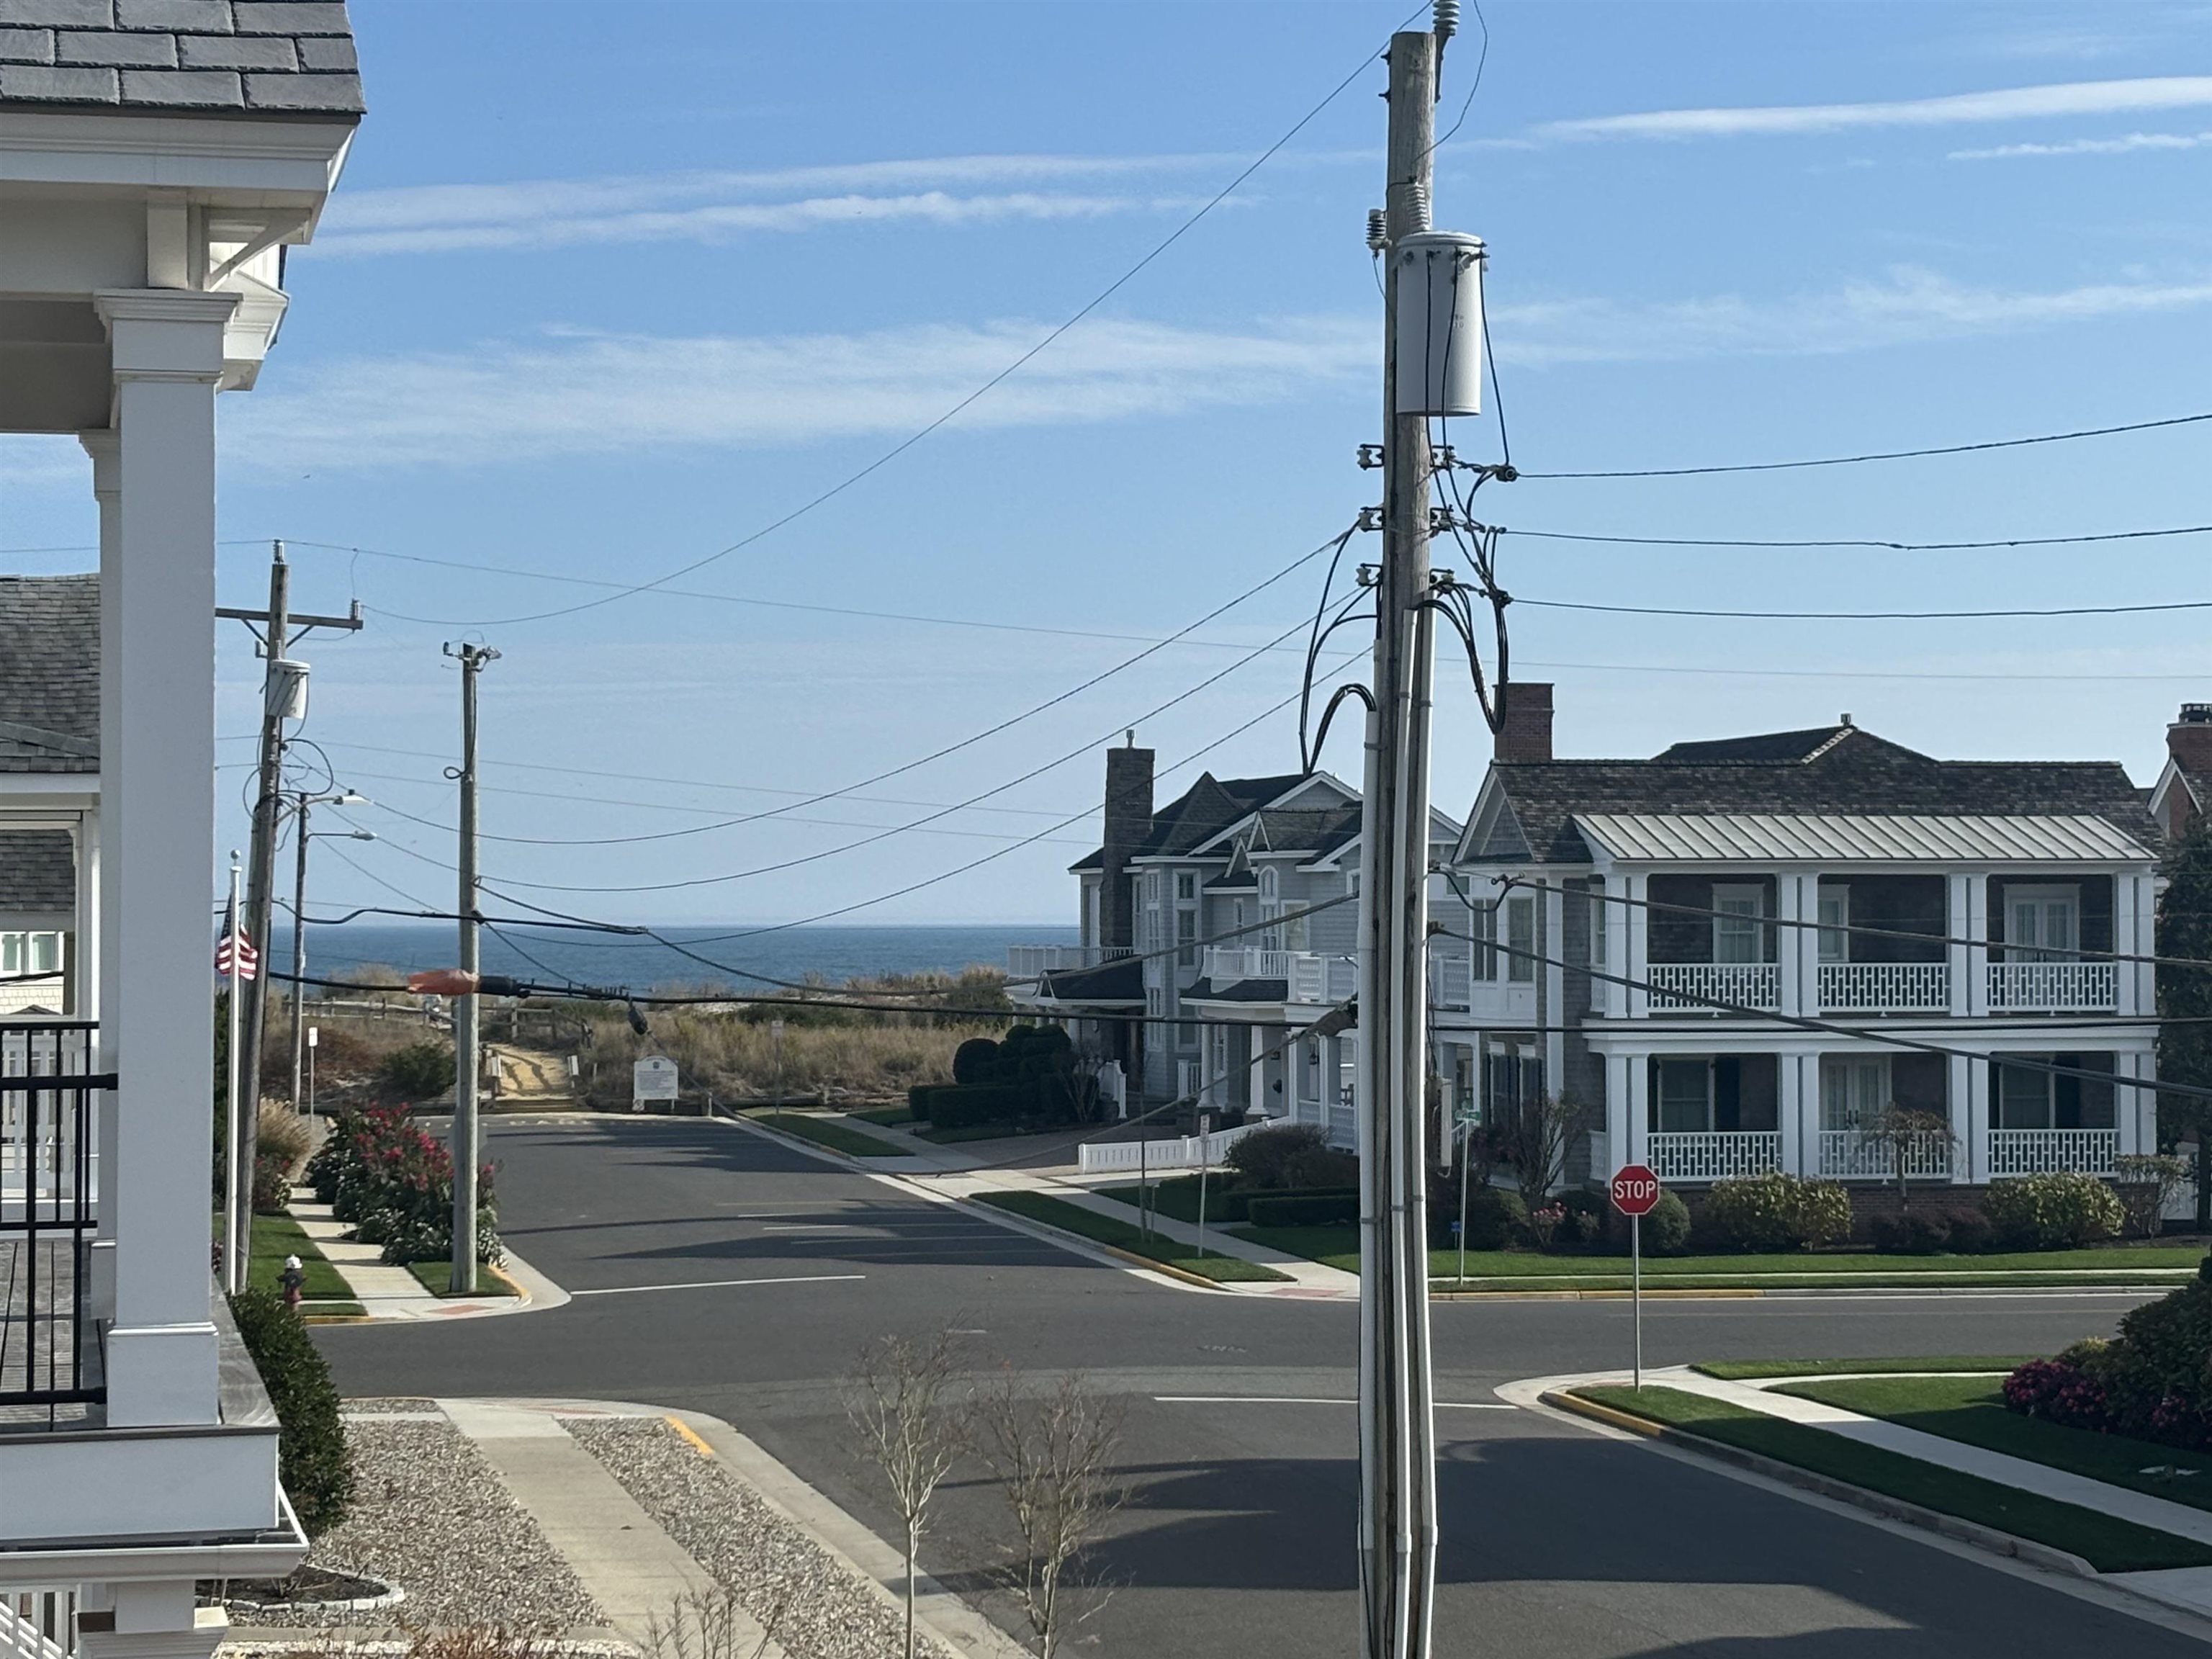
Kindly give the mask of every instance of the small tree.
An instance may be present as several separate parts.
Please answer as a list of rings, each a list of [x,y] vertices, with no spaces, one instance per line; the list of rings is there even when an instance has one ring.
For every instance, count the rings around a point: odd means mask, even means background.
[[[1948,1153],[1956,1139],[1946,1114],[1936,1110],[1903,1107],[1893,1103],[1862,1131],[1868,1140],[1885,1149],[1898,1186],[1900,1212],[1909,1207],[1909,1180],[1915,1157],[1941,1145]]]
[[[2159,901],[2156,932],[2158,951],[2164,957],[2212,961],[2212,817],[2199,817],[2168,854],[2165,871],[2167,884]],[[2158,1074],[2162,1080],[2212,1089],[2212,968],[2160,964],[2157,975],[2157,1003],[2161,1023],[2157,1041]],[[2195,1139],[2196,1231],[2212,1231],[2212,1098],[2168,1093],[2159,1097],[2161,1143],[2171,1146],[2187,1135]]]
[[[1492,1128],[1492,1142],[1499,1158],[1514,1170],[1524,1194],[1534,1202],[1553,1189],[1563,1179],[1574,1135],[1580,1131],[1583,1114],[1579,1104],[1566,1098],[1548,1094],[1535,1094],[1519,1103],[1503,1108]]]
[[[1041,1659],[1053,1659],[1066,1628],[1095,1614],[1106,1601],[1096,1581],[1084,1572],[1085,1554],[1126,1495],[1112,1471],[1122,1415],[1117,1403],[1095,1391],[1079,1373],[1064,1374],[1048,1395],[1032,1398],[1010,1368],[975,1404],[977,1435],[982,1455],[1001,1488],[1013,1522],[1015,1547],[997,1577],[1015,1598],[1038,1642]]]
[[[2126,1217],[2127,1231],[2137,1237],[2155,1237],[2161,1231],[2166,1208],[2191,1175],[2189,1163],[2177,1157],[2157,1155],[2125,1155],[2116,1158],[2114,1188]]]
[[[957,1341],[948,1331],[924,1343],[895,1334],[880,1338],[863,1349],[848,1396],[848,1411],[866,1455],[880,1473],[905,1528],[904,1659],[915,1659],[915,1600],[918,1553],[936,1493],[969,1442],[968,1430],[960,1403],[950,1395],[961,1373]]]

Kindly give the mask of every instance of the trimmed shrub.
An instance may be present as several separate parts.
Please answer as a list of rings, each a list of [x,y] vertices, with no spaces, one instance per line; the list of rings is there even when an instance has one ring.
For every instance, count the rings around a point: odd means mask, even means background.
[[[1948,1245],[1953,1253],[1974,1254],[1988,1251],[1993,1247],[1994,1232],[1987,1217],[1977,1211],[1952,1215],[1948,1220]]]
[[[2004,1179],[1992,1183],[1983,1200],[1983,1211],[2001,1248],[2020,1250],[2050,1250],[2073,1248],[2118,1236],[2125,1218],[2120,1201],[2107,1184],[2094,1176],[2073,1172],[2055,1172]]]
[[[1325,1132],[1316,1125],[1283,1124],[1252,1130],[1231,1145],[1224,1160],[1247,1186],[1265,1189],[1286,1189],[1346,1184],[1328,1180],[1323,1172],[1345,1156],[1329,1148]]]
[[[1678,1255],[1686,1251],[1692,1230],[1692,1217],[1686,1203],[1673,1191],[1662,1191],[1653,1208],[1643,1218],[1642,1243],[1646,1251],[1656,1255]]]
[[[1761,1175],[1726,1179],[1714,1183],[1703,1217],[1719,1249],[1749,1253],[1781,1252],[1842,1242],[1850,1235],[1851,1212],[1848,1191],[1838,1182],[1802,1178],[1778,1171]]]
[[[1510,1189],[1486,1186],[1468,1194],[1465,1241],[1469,1249],[1497,1251],[1521,1240],[1527,1230],[1527,1205],[1520,1194]],[[1456,1220],[1457,1212],[1455,1206],[1450,1218]]]
[[[352,1480],[337,1394],[324,1357],[313,1345],[299,1316],[273,1291],[251,1287],[229,1298],[229,1307],[240,1337],[258,1372],[279,1422],[279,1476],[306,1531],[313,1538],[343,1521],[352,1498]]]
[[[1950,1248],[1952,1230],[1948,1219],[1943,1216],[1909,1212],[1896,1217],[1877,1216],[1869,1224],[1869,1237],[1878,1252],[1907,1255],[1936,1255]]]
[[[1260,1227],[1296,1227],[1338,1225],[1358,1221],[1360,1196],[1354,1191],[1332,1194],[1255,1195],[1247,1199],[1244,1213],[1251,1224]]]
[[[1589,1243],[1603,1237],[1607,1225],[1607,1200],[1604,1195],[1585,1188],[1571,1188],[1559,1194],[1554,1201],[1564,1213],[1556,1232],[1557,1242],[1562,1245]]]
[[[998,1059],[1000,1044],[990,1038],[979,1036],[964,1041],[956,1050],[952,1060],[952,1073],[957,1085],[975,1085],[983,1080],[985,1069]]]
[[[2074,1363],[2063,1358],[2033,1361],[2018,1368],[2003,1382],[2002,1391],[2008,1408],[2021,1414],[2072,1427],[2100,1431],[2112,1426],[2108,1402],[2103,1383]]]
[[[375,1085],[380,1098],[410,1103],[435,1098],[456,1082],[456,1062],[451,1044],[427,1042],[410,1045],[387,1054],[376,1068]]]
[[[1029,1092],[1018,1087],[1006,1085],[955,1085],[939,1087],[929,1091],[926,1103],[928,1121],[933,1128],[958,1129],[990,1122],[1012,1121],[1020,1118],[1031,1100]]]

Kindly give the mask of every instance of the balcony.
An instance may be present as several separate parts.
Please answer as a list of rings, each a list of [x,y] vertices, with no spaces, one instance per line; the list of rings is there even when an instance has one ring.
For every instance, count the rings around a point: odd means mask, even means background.
[[[1089,945],[1013,945],[1008,946],[1008,980],[1036,981],[1043,973],[1097,967],[1106,962],[1124,958],[1135,954],[1133,947]]]
[[[2109,1128],[2039,1128],[2032,1129],[1993,1129],[1988,1132],[1989,1172],[1992,1178],[2054,1172],[2076,1172],[2103,1176],[2113,1175],[2118,1145],[2118,1131]]]
[[[1662,1181],[1706,1182],[1764,1173],[1782,1168],[1780,1134],[1775,1131],[1656,1132],[1648,1136],[1647,1158],[1650,1167]]]
[[[1774,963],[1671,963],[1650,964],[1646,974],[1650,989],[1649,1005],[1652,1012],[1681,1010],[1707,1012],[1723,1012],[1715,1003],[1765,1010],[1779,1006],[1779,969]]]
[[[1243,946],[1207,946],[1203,950],[1202,975],[1217,988],[1247,980],[1289,980],[1294,957],[1306,953]]]
[[[1825,1176],[1843,1179],[1894,1179],[1898,1173],[1898,1147],[1858,1129],[1822,1130],[1819,1137],[1819,1173]],[[1929,1135],[1917,1139],[1905,1148],[1905,1173],[1907,1179],[1948,1179],[1952,1165],[1952,1144],[1946,1135]]]
[[[1289,1000],[1297,1004],[1314,1006],[1335,1005],[1350,1000],[1357,994],[1358,969],[1356,960],[1349,956],[1329,956],[1316,952],[1291,953]]]
[[[1825,1012],[1942,1012],[1949,1008],[1950,972],[1944,963],[1823,963],[1819,965],[1817,988],[1820,1009]]]
[[[2109,962],[2045,960],[1992,963],[1987,966],[1987,1001],[1991,1012],[2062,1012],[2108,1011],[2118,1007],[2118,964]]]
[[[97,1199],[96,1098],[114,1079],[89,1072],[95,1027],[75,1022],[0,1024],[0,1409],[31,1408],[54,1420],[62,1407],[91,1404],[104,1399],[88,1297]]]

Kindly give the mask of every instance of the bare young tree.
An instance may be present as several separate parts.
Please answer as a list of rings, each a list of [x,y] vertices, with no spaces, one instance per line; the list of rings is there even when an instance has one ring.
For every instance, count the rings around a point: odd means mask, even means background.
[[[773,1642],[789,1600],[787,1593],[770,1607],[766,1620],[755,1620],[732,1592],[719,1586],[680,1595],[668,1609],[667,1616],[649,1615],[647,1625],[645,1650],[648,1659],[763,1659]],[[556,1650],[558,1644],[548,1644],[545,1651]],[[534,1652],[520,1659],[538,1659]]]
[[[860,1437],[863,1453],[880,1473],[905,1528],[904,1659],[914,1659],[916,1651],[915,1590],[918,1553],[937,1492],[970,1442],[964,1404],[954,1393],[963,1370],[958,1339],[946,1330],[923,1342],[895,1334],[878,1339],[864,1348],[848,1393],[848,1414]]]
[[[1096,1391],[1079,1373],[1066,1373],[1042,1396],[1025,1389],[1010,1368],[976,1401],[975,1411],[979,1449],[1005,1496],[1015,1534],[1013,1547],[997,1577],[1016,1599],[1036,1639],[1041,1659],[1054,1659],[1066,1629],[1094,1615],[1105,1602],[1102,1588],[1085,1571],[1085,1554],[1127,1494],[1112,1472],[1122,1416],[1119,1402]]]
[[[1886,1151],[1898,1187],[1900,1212],[1909,1207],[1909,1181],[1915,1159],[1941,1146],[1948,1155],[1956,1139],[1946,1114],[1936,1110],[1911,1108],[1892,1103],[1861,1131],[1869,1141]]]
[[[1583,1112],[1580,1103],[1563,1097],[1538,1093],[1516,1104],[1503,1109],[1492,1127],[1494,1150],[1514,1170],[1524,1196],[1532,1206],[1540,1202],[1563,1179],[1574,1139],[1583,1126]]]

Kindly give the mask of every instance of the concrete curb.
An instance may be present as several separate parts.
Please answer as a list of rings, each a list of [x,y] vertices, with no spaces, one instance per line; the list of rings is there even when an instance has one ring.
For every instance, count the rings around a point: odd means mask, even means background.
[[[2106,1583],[2113,1583],[2114,1576],[2102,1574],[2077,1555],[1808,1471],[1792,1464],[1680,1431],[1576,1395],[1564,1389],[1553,1389],[1539,1395],[1543,1405],[1582,1417],[1788,1485],[1998,1554],[2041,1567]]]

